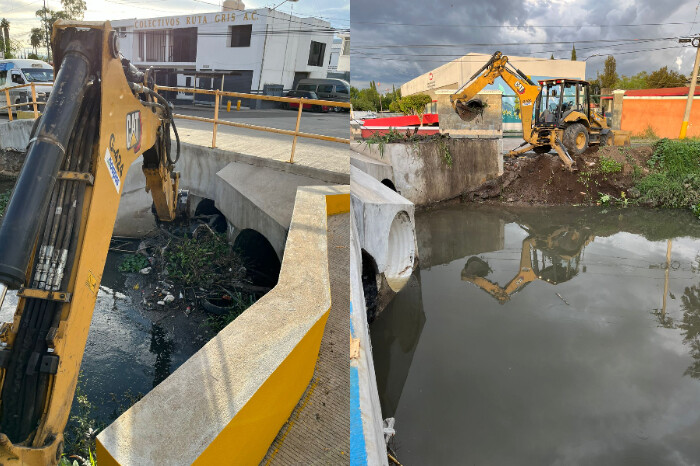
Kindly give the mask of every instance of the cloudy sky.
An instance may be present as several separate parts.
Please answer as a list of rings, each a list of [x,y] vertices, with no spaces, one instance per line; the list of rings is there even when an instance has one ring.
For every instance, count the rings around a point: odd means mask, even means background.
[[[587,78],[594,78],[603,67],[605,56],[612,54],[616,57],[618,74],[632,75],[642,71],[653,71],[665,65],[688,75],[692,70],[695,48],[679,46],[677,37],[700,32],[698,9],[699,0],[622,0],[611,2],[604,0],[435,0],[407,7],[406,1],[351,0],[351,62],[352,84],[358,87],[367,87],[370,80],[381,82],[381,87],[402,84],[447,62],[471,52],[491,54],[497,50],[510,55],[522,55],[549,58],[553,52],[555,58],[570,59],[573,40],[576,46],[578,60],[587,59]]]
[[[215,0],[86,0],[87,8],[84,19],[91,21],[137,18],[145,18],[220,11],[220,2]],[[334,28],[345,29],[349,27],[350,0],[299,0],[294,3],[289,1],[281,5],[277,10],[289,13],[293,9],[294,14],[300,16],[314,16],[330,21]],[[0,17],[6,17],[10,22],[10,36],[28,44],[31,28],[41,26],[34,13],[43,7],[43,0],[0,0]],[[266,0],[244,0],[246,8],[274,7],[280,4],[283,0],[270,1]],[[60,0],[46,0],[47,7],[54,10],[62,9]]]

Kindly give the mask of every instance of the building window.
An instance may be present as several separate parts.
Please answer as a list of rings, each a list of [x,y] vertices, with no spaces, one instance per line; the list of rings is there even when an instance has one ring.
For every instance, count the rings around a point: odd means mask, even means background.
[[[322,66],[324,62],[324,59],[326,44],[321,42],[311,41],[308,63],[309,66]]]
[[[229,47],[250,47],[251,38],[252,30],[252,23],[247,25],[233,26],[229,26],[229,32],[230,38]]]
[[[349,55],[350,53],[350,38],[343,40],[342,51],[342,55]]]
[[[172,61],[172,42],[170,38],[171,31],[147,31],[139,33],[139,56],[141,60],[149,62],[161,62]]]
[[[181,28],[172,30],[172,53],[174,62],[196,62],[197,46],[197,37],[198,29],[194,27],[192,28]]]

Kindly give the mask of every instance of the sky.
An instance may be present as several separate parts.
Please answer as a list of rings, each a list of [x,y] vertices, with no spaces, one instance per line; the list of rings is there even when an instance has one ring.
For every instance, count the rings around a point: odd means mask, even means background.
[[[491,54],[498,50],[507,55],[548,58],[571,59],[572,40],[576,46],[578,60],[587,59],[586,76],[592,80],[603,68],[607,54],[615,55],[618,74],[632,75],[642,71],[651,72],[665,65],[688,76],[691,72],[696,48],[679,45],[677,37],[700,33],[699,1],[657,0],[618,0],[613,2],[601,0],[434,0],[407,7],[405,1],[352,0],[351,15],[351,73],[353,86],[366,88],[371,80],[381,83],[381,88],[398,86],[441,65],[471,52]]]
[[[137,18],[148,18],[220,11],[220,1],[214,0],[86,0],[87,8],[84,21],[98,21]],[[314,16],[330,21],[333,27],[346,30],[349,26],[350,0],[299,0],[295,2],[286,1],[277,10],[287,13],[291,12],[298,16]],[[11,38],[23,41],[28,46],[31,29],[41,25],[34,13],[42,8],[44,0],[0,0],[0,16],[9,19]],[[272,1],[262,0],[244,0],[246,9],[267,7],[271,8],[281,4],[283,0]],[[62,9],[60,0],[46,0],[47,7],[53,10]]]

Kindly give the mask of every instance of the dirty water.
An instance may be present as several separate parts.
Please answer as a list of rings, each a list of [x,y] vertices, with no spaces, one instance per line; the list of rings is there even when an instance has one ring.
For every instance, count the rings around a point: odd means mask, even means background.
[[[173,337],[177,331],[173,328],[165,328],[157,323],[159,315],[153,313],[146,315],[132,302],[124,275],[117,270],[123,258],[123,253],[110,252],[107,259],[81,366],[81,381],[78,387],[92,405],[91,416],[99,426],[108,424],[143,395],[147,393],[183,363],[205,343],[205,339]],[[11,321],[17,302],[15,293],[9,293],[0,311],[0,321]],[[74,399],[72,415],[77,414],[77,403]]]
[[[407,285],[370,326],[376,373],[384,417],[396,417],[396,435],[393,445],[401,464],[695,464],[700,456],[700,292],[700,222],[687,212],[564,207],[540,208],[508,208],[459,205],[416,214],[420,266]]]

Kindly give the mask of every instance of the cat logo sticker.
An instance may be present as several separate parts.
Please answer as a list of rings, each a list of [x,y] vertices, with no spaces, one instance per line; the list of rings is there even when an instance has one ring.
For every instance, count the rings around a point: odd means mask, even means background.
[[[525,88],[524,87],[521,83],[520,81],[516,81],[515,84],[516,90],[517,88],[518,93],[522,94],[525,92]]]
[[[133,149],[136,154],[140,150],[141,142],[142,125],[141,122],[141,111],[134,111],[126,115],[126,146],[127,150]]]

